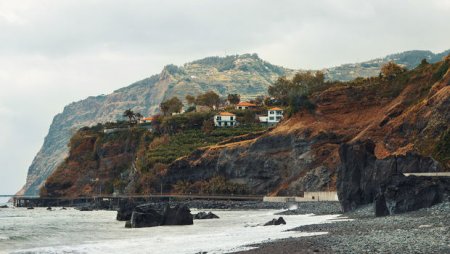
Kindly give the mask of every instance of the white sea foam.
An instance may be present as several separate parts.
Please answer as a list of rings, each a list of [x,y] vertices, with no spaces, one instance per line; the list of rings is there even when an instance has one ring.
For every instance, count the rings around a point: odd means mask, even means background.
[[[134,229],[126,229],[123,222],[114,221],[115,212],[102,211],[86,212],[81,212],[71,209],[64,211],[45,211],[45,209],[37,209],[29,211],[22,209],[14,209],[19,215],[28,214],[15,222],[11,222],[9,230],[2,230],[9,227],[0,227],[0,235],[13,236],[11,240],[0,241],[0,251],[5,250],[9,253],[130,253],[150,253],[154,254],[165,253],[196,253],[200,252],[217,253],[223,253],[248,249],[249,244],[259,243],[284,238],[305,236],[311,234],[288,230],[302,225],[326,222],[336,218],[336,215],[317,216],[309,215],[300,215],[284,216],[288,225],[272,226],[263,227],[262,224],[276,217],[274,213],[279,211],[269,210],[235,211],[213,211],[221,218],[210,220],[196,220],[192,226],[170,226]]]

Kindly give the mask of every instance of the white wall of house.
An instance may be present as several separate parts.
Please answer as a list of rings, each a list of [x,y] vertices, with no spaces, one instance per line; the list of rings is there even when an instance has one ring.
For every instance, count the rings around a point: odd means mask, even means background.
[[[267,123],[268,121],[268,116],[259,116],[259,121],[262,123]]]
[[[236,116],[231,116],[215,115],[214,118],[214,125],[217,127],[224,127],[235,126],[236,124]]]
[[[249,108],[253,108],[255,107],[245,106],[236,106],[236,109],[240,110],[251,109]]]
[[[281,110],[268,110],[268,118],[267,122],[270,123],[276,123],[280,122],[283,117],[283,111]]]

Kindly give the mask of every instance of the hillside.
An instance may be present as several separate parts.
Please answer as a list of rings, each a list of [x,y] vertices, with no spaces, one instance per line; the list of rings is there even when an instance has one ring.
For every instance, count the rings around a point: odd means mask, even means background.
[[[303,112],[289,119],[270,132],[255,139],[215,146],[199,150],[190,155],[171,164],[167,172],[165,181],[174,184],[181,180],[190,181],[193,187],[199,179],[208,179],[220,174],[232,182],[246,183],[248,188],[256,194],[266,194],[297,195],[302,191],[313,191],[335,189],[336,183],[336,170],[341,164],[338,149],[343,143],[369,139],[375,143],[375,155],[380,159],[393,155],[403,155],[407,157],[422,156],[431,156],[440,162],[442,170],[450,170],[450,142],[449,138],[450,128],[450,56],[447,61],[422,65],[411,71],[406,72],[389,81],[377,77],[342,83],[338,82],[324,91],[316,94],[311,98],[316,105],[315,112]]]
[[[138,138],[140,144],[128,145],[129,138],[117,139],[121,143],[98,141],[104,138],[103,134],[83,134],[81,140],[78,133],[72,141],[70,155],[49,179],[42,191],[42,195],[55,196],[88,195],[99,188],[97,184],[90,184],[88,179],[94,179],[102,174],[102,186],[112,186],[113,181],[122,180],[120,191],[137,193],[156,191],[161,184],[165,192],[186,193],[226,193],[232,190],[247,194],[268,194],[297,195],[302,191],[331,190],[336,189],[336,172],[341,163],[338,148],[345,143],[370,139],[375,143],[375,157],[382,159],[392,155],[401,155],[408,157],[430,156],[440,164],[439,170],[450,170],[450,55],[445,60],[434,64],[421,64],[417,68],[400,74],[392,79],[375,77],[345,82],[332,82],[329,87],[312,95],[310,99],[316,106],[315,110],[300,112],[280,124],[272,130],[260,133],[256,136],[248,135],[222,141],[216,139],[202,147],[198,145],[194,152],[179,154],[180,158],[165,162],[160,168],[154,163],[138,164],[156,154],[170,143],[160,142],[152,146]],[[103,147],[115,147],[114,152],[141,146],[145,148],[142,152],[133,151],[127,159],[118,161],[122,153],[110,152]],[[146,177],[127,177],[133,173],[140,174],[147,170]],[[177,143],[168,151],[185,145]],[[185,139],[180,136],[170,140],[175,141]],[[122,161],[127,161],[127,166],[121,166]],[[61,181],[68,176],[68,183]],[[118,188],[109,188],[110,193]],[[133,181],[141,181],[139,186]],[[75,184],[81,182],[83,188]],[[209,140],[202,136],[200,140]],[[102,165],[108,165],[106,171]],[[188,137],[192,142],[194,137]],[[240,135],[246,133],[234,133]],[[130,188],[138,186],[142,188]]]
[[[255,54],[245,54],[245,55],[221,57],[209,57],[186,64],[182,66],[169,65],[164,68],[161,73],[142,80],[107,95],[91,97],[67,105],[61,113],[55,116],[42,146],[28,170],[27,180],[25,185],[20,192],[29,195],[38,195],[39,187],[64,159],[69,154],[67,145],[71,137],[79,128],[120,119],[123,112],[129,108],[144,115],[149,115],[158,111],[158,105],[165,99],[176,95],[183,99],[186,94],[195,95],[210,90],[212,90],[225,97],[229,93],[237,93],[242,95],[243,99],[247,97],[254,97],[260,94],[265,94],[269,85],[280,76],[290,76],[295,72],[289,69],[273,65],[261,59]],[[422,54],[416,54],[416,50],[399,54],[395,57],[387,57],[367,62],[377,62],[377,66],[363,63],[331,68],[327,73],[328,79],[347,80],[354,76],[360,76],[364,77],[378,75],[379,67],[383,62],[392,59],[408,66],[414,66],[418,64],[417,59],[421,56],[430,57],[430,62],[435,61],[438,56],[426,51]]]

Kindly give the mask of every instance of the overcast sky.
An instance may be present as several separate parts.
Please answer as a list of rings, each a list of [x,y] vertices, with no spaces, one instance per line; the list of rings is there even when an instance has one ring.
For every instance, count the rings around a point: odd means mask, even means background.
[[[450,0],[403,1],[385,0],[364,1],[358,0],[315,1],[212,0],[208,1],[194,0],[158,1],[66,0],[0,0],[0,194],[15,193],[24,183],[28,167],[42,144],[53,116],[62,111],[64,105],[91,95],[107,94],[116,89],[159,72],[168,63],[182,64],[205,56],[248,53],[258,53],[260,57],[272,63],[292,68],[324,68],[344,63],[361,61],[411,49],[427,49],[437,52],[450,48]]]

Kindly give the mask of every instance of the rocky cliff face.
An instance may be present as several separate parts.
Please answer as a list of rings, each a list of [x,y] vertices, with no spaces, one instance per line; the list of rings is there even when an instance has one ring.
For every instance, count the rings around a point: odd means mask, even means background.
[[[63,160],[68,154],[67,145],[71,136],[81,127],[94,125],[99,123],[122,119],[122,113],[129,108],[144,115],[150,115],[156,113],[160,103],[165,99],[174,96],[184,99],[185,95],[190,94],[194,95],[211,90],[224,96],[230,93],[238,93],[244,97],[253,97],[266,92],[269,85],[280,76],[290,75],[294,72],[288,69],[272,65],[262,60],[256,55],[231,56],[223,58],[211,57],[189,63],[181,67],[170,65],[166,66],[159,75],[155,75],[118,90],[109,95],[92,97],[70,104],[64,108],[63,112],[55,116],[49,130],[42,147],[34,159],[29,169],[26,184],[21,192],[27,195],[37,195],[40,187],[47,178]]]
[[[352,82],[333,86],[328,89],[313,96],[313,100],[317,107],[314,112],[303,112],[282,123],[269,133],[255,139],[215,146],[199,150],[189,156],[178,160],[170,165],[164,181],[174,184],[182,180],[194,183],[219,175],[237,183],[245,183],[253,194],[262,194],[297,195],[303,191],[327,190],[336,188],[337,169],[343,164],[356,170],[347,170],[337,187],[343,189],[355,185],[355,190],[346,192],[352,198],[343,206],[350,210],[355,206],[354,201],[359,204],[372,202],[380,179],[386,179],[395,172],[423,172],[449,170],[449,159],[435,160],[441,149],[438,145],[450,130],[450,84],[449,57],[446,61],[431,65],[423,65],[398,77],[392,81],[383,81],[376,79],[368,79],[361,83]],[[343,144],[356,142],[368,139],[372,140],[372,144],[350,146],[356,153],[346,152],[351,148]],[[449,153],[440,158],[449,158]],[[348,197],[340,196],[344,201]]]
[[[447,123],[448,115],[448,101],[444,100],[448,94],[443,93],[426,101],[431,105],[418,105],[415,112],[423,110],[424,122],[416,123],[414,114],[405,110],[410,107],[404,100],[424,95],[432,84],[424,77],[421,81],[416,81],[416,87],[410,91],[413,95],[403,92],[405,98],[394,98],[379,96],[366,88],[347,86],[333,88],[315,97],[318,108],[317,114],[304,114],[290,120],[259,141],[245,142],[224,147],[224,151],[237,154],[241,150],[256,156],[268,156],[272,160],[248,163],[242,159],[236,165],[216,156],[232,156],[225,152],[208,150],[212,161],[217,160],[218,170],[233,171],[236,166],[245,168],[254,166],[260,168],[263,176],[269,177],[271,170],[278,169],[283,177],[278,179],[272,179],[270,186],[283,185],[280,189],[287,193],[299,189],[322,189],[335,184],[334,169],[339,160],[337,153],[338,144],[353,138],[360,134],[378,136],[380,144],[382,135],[375,127],[381,123],[383,130],[394,128],[403,133],[403,137],[410,135],[407,130],[421,130],[417,133],[427,140],[433,140],[438,134],[433,132]],[[186,94],[196,94],[211,90],[223,95],[230,93],[239,93],[244,98],[266,93],[268,87],[277,77],[292,74],[293,70],[272,65],[260,59],[255,55],[220,57],[211,57],[189,63],[181,67],[169,65],[159,74],[143,80],[104,96],[91,97],[68,105],[64,108],[63,112],[55,116],[43,145],[30,166],[26,184],[21,192],[30,195],[37,195],[42,184],[68,154],[67,145],[71,136],[81,127],[120,119],[124,110],[130,108],[144,115],[156,113],[160,101],[173,96],[184,98]],[[409,66],[415,66],[420,57],[425,56],[432,62],[436,57],[429,52],[422,54],[407,52],[375,61],[377,65],[357,64],[358,68],[345,65],[340,68],[332,68],[327,74],[329,79],[348,79],[348,74],[362,76],[378,74],[381,63],[390,60],[399,61]],[[378,154],[389,153],[411,142],[396,136],[390,142],[379,146]],[[420,142],[421,150],[431,153],[432,145]],[[237,172],[232,174],[236,174],[235,181],[243,181]],[[284,172],[294,166],[299,169],[292,172]],[[406,127],[421,124],[419,129]],[[267,187],[262,184],[258,191],[262,191]],[[301,170],[305,166],[313,170]],[[338,76],[334,73],[348,73]],[[263,178],[254,181],[256,185]],[[406,120],[398,120],[400,115]],[[260,147],[271,148],[266,151]],[[320,178],[326,174],[329,178]],[[419,87],[420,82],[425,85]],[[279,144],[272,147],[272,143]]]

